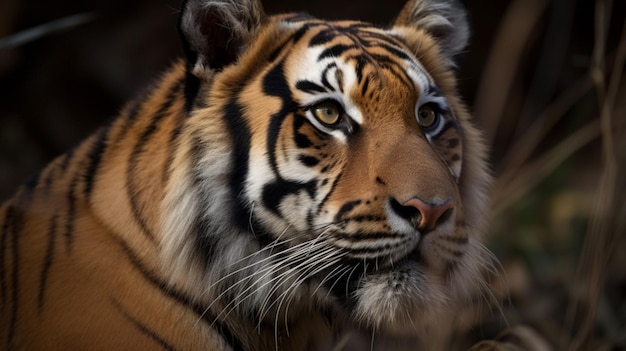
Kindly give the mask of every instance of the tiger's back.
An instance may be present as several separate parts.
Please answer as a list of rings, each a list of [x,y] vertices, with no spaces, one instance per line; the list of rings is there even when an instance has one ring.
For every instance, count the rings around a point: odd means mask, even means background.
[[[187,59],[174,64],[151,91],[126,107],[117,119],[47,166],[2,207],[0,241],[1,331],[6,349],[115,349],[146,348],[223,350],[330,349],[350,333],[403,346],[437,345],[450,336],[443,326],[453,320],[450,308],[481,291],[480,270],[489,263],[480,241],[489,178],[482,142],[456,92],[452,58],[465,44],[467,36],[463,11],[450,1],[410,1],[391,28],[381,28],[359,22],[326,22],[301,14],[266,17],[258,2],[189,1],[184,4],[181,24]]]

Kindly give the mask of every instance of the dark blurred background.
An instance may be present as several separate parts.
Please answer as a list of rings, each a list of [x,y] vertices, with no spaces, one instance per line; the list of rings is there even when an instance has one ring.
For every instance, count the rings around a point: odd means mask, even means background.
[[[459,88],[484,132],[492,152],[491,164],[497,179],[494,190],[488,245],[500,260],[504,274],[494,278],[495,296],[504,299],[502,316],[496,309],[491,321],[476,325],[477,318],[468,317],[467,328],[485,337],[507,323],[526,323],[542,333],[556,349],[626,349],[626,246],[624,242],[626,216],[624,170],[626,150],[626,92],[622,69],[626,53],[625,25],[626,1],[580,0],[468,0],[467,5],[473,30],[470,47],[459,59]],[[114,117],[126,101],[139,94],[181,54],[176,28],[179,0],[109,0],[83,1],[1,0],[0,9],[0,202],[10,196],[18,185],[54,157],[76,144],[106,121]],[[333,19],[359,19],[380,24],[390,23],[405,1],[269,0],[263,2],[267,13],[304,10],[316,16]],[[469,315],[486,312],[475,308]]]

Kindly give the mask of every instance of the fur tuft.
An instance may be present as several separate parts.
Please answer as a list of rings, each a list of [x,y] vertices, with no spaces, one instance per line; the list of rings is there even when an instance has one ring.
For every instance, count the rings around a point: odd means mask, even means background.
[[[394,23],[397,26],[407,26],[425,30],[435,38],[441,48],[444,55],[450,60],[467,46],[470,35],[470,31],[466,12],[462,5],[456,0],[414,0],[407,3]]]

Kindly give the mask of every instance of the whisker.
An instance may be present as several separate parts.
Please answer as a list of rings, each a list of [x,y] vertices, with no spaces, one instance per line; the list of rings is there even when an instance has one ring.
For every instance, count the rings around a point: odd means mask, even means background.
[[[209,311],[212,306],[228,293],[242,284],[253,279],[256,275],[263,274],[254,280],[258,282],[262,280],[273,273],[278,268],[293,258],[288,255],[286,257],[277,262],[272,262],[261,269],[255,271],[250,275],[245,276],[235,283],[230,286],[218,295],[209,306],[205,309],[205,313]],[[251,268],[257,265],[276,258],[272,256],[268,256],[267,258],[253,263],[244,268],[238,270],[239,272],[247,268]],[[276,254],[282,255],[291,251],[297,251],[301,245],[307,244],[308,243],[303,243]],[[263,284],[250,294],[246,298],[257,292],[272,281],[272,280]],[[254,288],[254,284],[250,284],[245,290],[239,293],[240,296]],[[232,301],[224,308],[227,308],[236,301]],[[231,276],[235,273],[232,273],[227,276]],[[219,280],[223,281],[226,277]],[[215,282],[212,286],[216,286]],[[244,300],[242,299],[238,305]]]
[[[270,251],[270,254],[266,257],[241,268],[231,272],[207,287],[203,293],[208,293],[211,289],[224,280],[246,269],[251,268],[255,265],[263,262],[272,259],[271,250],[280,244],[285,244],[290,242],[297,239],[296,238],[292,238],[281,242],[280,239],[283,234],[288,230],[286,228],[279,236],[279,237],[270,244],[262,249],[245,256],[230,264],[229,267],[236,265],[246,260],[253,258],[266,251]],[[293,249],[293,247],[283,251],[284,252]]]
[[[321,262],[321,258],[328,253],[332,253],[334,251],[329,248],[324,251],[322,251],[304,261],[299,263],[299,265],[291,268],[286,272],[282,276],[280,280],[280,284],[276,284],[264,300],[259,321],[263,320],[265,314],[264,311],[269,309],[275,304],[273,303],[267,306],[272,295],[279,287],[282,283],[287,281],[291,277],[287,274],[291,274],[294,276],[299,273],[302,272],[301,274],[306,274],[306,271],[311,268],[307,268],[303,273],[301,267],[309,266],[312,263]]]
[[[271,255],[264,258],[253,262],[243,267],[229,273],[212,284],[205,288],[204,293],[207,293],[218,284],[232,276],[245,270],[253,268],[255,266],[271,260],[275,258]],[[293,251],[298,250],[300,246],[303,246],[309,243],[302,243],[282,251],[276,254],[284,254]],[[230,266],[243,262],[246,259],[250,259],[264,251],[262,250],[254,253],[243,258],[232,264]],[[295,238],[285,241],[285,243],[290,241],[295,240]],[[265,267],[262,271],[267,269]],[[257,273],[261,271],[257,271]]]
[[[334,259],[333,261],[329,262],[322,266],[317,268],[311,272],[303,272],[296,280],[289,289],[287,289],[279,296],[277,298],[273,304],[269,306],[271,308],[274,304],[280,300],[276,309],[275,330],[279,329],[278,328],[278,317],[282,306],[287,296],[293,296],[296,290],[292,288],[299,286],[303,282],[320,272],[337,263],[340,262],[340,259]],[[288,309],[286,307],[285,314],[285,323],[287,320],[288,314],[287,316]],[[288,326],[288,323],[284,324]]]
[[[218,316],[219,319],[225,312],[229,314],[246,300],[262,289],[270,284],[275,284],[270,290],[268,297],[277,289],[278,289],[284,278],[291,274],[294,269],[290,268],[286,271],[281,273],[277,276],[273,277],[268,281],[262,284],[254,289],[257,284],[251,284],[244,290],[238,294],[237,298],[233,299],[223,310]],[[266,271],[266,273],[256,280],[258,282],[275,272],[280,268],[284,266],[291,266],[287,263],[291,260],[300,259],[302,258],[297,255],[291,255],[286,257],[280,261],[272,263],[260,271]],[[239,281],[241,282],[245,279],[250,279],[254,276],[249,276]],[[317,255],[308,259],[313,261],[316,259]],[[319,247],[323,247],[321,243]],[[258,272],[254,272],[255,276]]]

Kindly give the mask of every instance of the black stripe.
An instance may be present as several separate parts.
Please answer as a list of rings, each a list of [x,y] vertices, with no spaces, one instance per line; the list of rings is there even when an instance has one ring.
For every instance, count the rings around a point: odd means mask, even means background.
[[[270,96],[275,96],[281,99],[282,103],[279,111],[271,116],[271,118],[267,133],[267,151],[269,155],[270,166],[277,177],[281,178],[278,170],[276,158],[276,147],[283,121],[289,113],[295,112],[298,108],[297,104],[293,100],[292,94],[284,74],[284,61],[274,66],[266,75],[263,80],[263,89],[264,93]]]
[[[250,218],[246,203],[242,196],[244,190],[244,186],[249,169],[249,154],[251,139],[249,127],[243,116],[243,108],[237,101],[235,96],[224,106],[224,117],[230,134],[232,139],[232,146],[233,150],[231,163],[232,165],[230,185],[232,197],[235,199],[235,205],[232,212],[232,218],[241,230],[248,230],[249,223],[248,219]]]
[[[440,133],[434,134],[436,135],[431,135],[432,140],[433,139],[437,138],[445,133],[450,129],[452,128],[456,129],[459,133],[461,132],[456,121],[452,120],[448,120],[446,121],[445,121],[443,126],[439,132]],[[431,133],[436,128],[439,123],[432,123],[434,124],[428,127],[422,127],[423,131],[426,133]],[[439,115],[445,114],[448,112],[442,111]],[[442,115],[440,118],[444,118]],[[436,139],[435,142],[439,142]]]
[[[2,299],[2,304],[0,304],[0,308],[3,310],[6,305],[7,291],[6,281],[7,282],[5,267],[5,260],[7,256],[7,243],[10,225],[12,208],[10,204],[4,211],[4,217],[2,223],[2,229],[0,239],[0,295]]]
[[[339,173],[335,179],[334,180],[332,186],[331,184],[331,188],[322,201],[321,201],[318,206],[317,213],[318,215],[322,210],[325,204],[335,190],[343,174],[344,173]]]
[[[447,147],[450,148],[455,148],[459,145],[460,141],[458,138],[454,138],[452,139],[448,139],[447,142]]]
[[[396,77],[406,88],[412,91],[415,91],[415,87],[411,79],[407,75],[405,70],[395,62],[391,61],[385,62],[382,59],[379,64],[382,69],[386,70]],[[384,56],[375,56],[376,60]]]
[[[56,166],[51,166],[47,167],[46,171],[46,175],[43,180],[43,186],[45,191],[49,191],[56,176],[57,172],[59,168],[59,165],[54,165]]]
[[[46,288],[50,270],[53,262],[57,231],[58,214],[55,214],[52,218],[49,226],[48,237],[48,243],[41,273],[40,279],[38,299],[38,310],[40,316],[42,314],[44,305]]]
[[[346,251],[348,255],[345,257],[348,259],[362,259],[374,261],[381,258],[387,256],[389,251],[395,248],[401,247],[406,244],[409,240],[407,240],[397,243],[380,245],[373,247],[357,248],[351,247]],[[370,257],[363,257],[364,255]],[[359,242],[355,240],[354,242]]]
[[[321,31],[311,38],[311,39],[308,46],[312,47],[322,45],[324,45],[336,38],[338,33],[335,29],[330,28]]]
[[[317,93],[323,93],[329,91],[322,86],[321,86],[311,81],[305,80],[301,80],[296,83],[296,88],[300,90],[310,94]]]
[[[454,237],[446,235],[442,235],[438,237],[442,239],[442,240],[446,240],[446,241],[454,243],[459,245],[466,244],[469,240],[468,236],[458,237]]]
[[[137,188],[135,181],[137,177],[135,176],[140,157],[144,152],[145,147],[151,139],[155,132],[157,131],[161,121],[163,121],[168,114],[167,113],[175,102],[183,82],[181,78],[171,86],[158,110],[152,117],[152,119],[148,125],[143,131],[138,141],[134,147],[128,160],[128,166],[126,174],[126,189],[129,202],[133,216],[139,226],[143,232],[151,241],[155,242],[155,236],[143,216],[142,210],[137,198],[140,192]]]
[[[404,38],[394,36],[393,34],[389,33],[382,34],[382,33],[372,31],[362,30],[359,35],[360,37],[365,38],[382,41],[388,45],[399,47],[410,47],[404,40]]]
[[[11,288],[12,296],[11,315],[7,340],[7,350],[12,350],[12,345],[17,325],[20,302],[19,299],[20,295],[19,290],[19,266],[20,258],[19,235],[23,228],[23,213],[11,205],[7,210],[8,231],[11,233],[13,258],[12,267],[12,277],[11,275],[12,284]]]
[[[267,150],[270,165],[276,177],[276,182],[265,185],[263,191],[263,199],[264,205],[278,215],[280,215],[279,206],[283,198],[288,195],[297,193],[304,189],[312,198],[315,196],[316,186],[315,180],[306,183],[284,180],[279,172],[276,156],[276,148],[283,122],[288,115],[295,112],[298,108],[297,104],[293,100],[293,98],[284,74],[284,62],[280,62],[268,72],[263,81],[263,85],[264,91],[267,95],[279,97],[282,102],[280,110],[271,116],[270,122],[267,133]]]
[[[193,109],[195,100],[200,90],[201,83],[199,78],[197,77],[187,69],[185,72],[184,88],[183,90],[185,105],[185,111],[189,112]]]
[[[299,114],[295,114],[293,120],[294,130],[293,128],[294,140],[298,148],[307,148],[312,147],[313,143],[306,134],[300,133],[299,130],[305,123],[307,121],[306,117]]]
[[[333,238],[354,242],[358,243],[367,241],[387,239],[406,239],[401,242],[412,240],[408,235],[404,235],[400,233],[390,232],[361,232],[349,233],[341,232],[337,231],[332,233]],[[394,246],[398,246],[398,244],[394,243],[388,247]]]
[[[363,76],[363,72],[366,65],[370,62],[370,58],[367,56],[363,54],[359,55],[358,55],[350,57],[349,59],[353,59],[356,61],[355,72],[357,77],[357,81],[359,84],[362,82]]]
[[[329,91],[333,91],[335,90],[329,82],[327,77],[330,70],[337,67],[336,63],[332,62],[334,63],[328,65],[324,70],[321,75],[322,79],[322,83],[328,90]],[[339,87],[342,92],[344,92],[339,81],[338,83]]]
[[[173,162],[176,149],[177,149],[177,140],[181,134],[185,119],[185,118],[179,118],[176,127],[172,130],[168,144],[167,151],[168,149],[168,155],[166,163],[163,168],[162,179],[162,184],[167,184],[169,181],[172,169],[171,166]],[[185,115],[180,114],[181,117]]]
[[[135,123],[139,118],[141,109],[146,98],[148,94],[144,93],[141,97],[136,99],[130,103],[127,111],[125,111],[125,119],[123,120],[118,119],[115,123],[121,125],[117,128],[120,131],[115,135],[109,135],[110,142],[109,140],[110,145],[118,145],[123,141],[127,134],[133,127]]]
[[[355,215],[357,216],[353,216],[346,218],[345,218],[341,221],[345,222],[343,223],[352,221],[355,222],[381,222],[386,220],[386,218],[382,216],[370,215]]]
[[[73,177],[73,179],[70,184],[70,187],[67,194],[68,207],[66,217],[67,217],[66,221],[64,238],[66,238],[66,246],[68,253],[71,253],[73,245],[74,229],[76,217],[76,193],[79,179],[79,175]]]
[[[363,83],[361,93],[362,96],[365,97],[368,89],[369,87],[371,77],[368,75]]]
[[[140,115],[140,112],[145,100],[149,98],[149,93],[146,91],[139,97],[132,102],[132,105],[128,113],[127,120],[128,120],[128,124],[125,129],[129,129],[130,126],[137,120]]]
[[[331,58],[335,58],[339,57],[344,53],[349,50],[359,48],[355,45],[336,44],[338,45],[336,45],[326,49],[318,56],[317,60],[318,62],[323,60],[323,59],[331,57]]]
[[[215,259],[220,257],[217,251],[218,245],[223,238],[221,235],[221,228],[215,225],[209,220],[200,215],[199,214],[194,225],[194,233],[193,238],[196,242],[195,249],[200,255],[201,257],[198,261],[204,270],[208,271],[214,263]]]
[[[412,59],[408,54],[401,50],[391,45],[387,44],[379,44],[375,46],[386,50],[392,55],[394,55],[401,59],[409,61],[412,61]]]
[[[316,180],[313,180],[306,183],[284,180],[283,178],[271,183],[266,184],[263,188],[262,196],[263,204],[277,215],[282,216],[280,209],[280,205],[282,201],[287,195],[298,194],[301,190],[305,190],[311,198],[315,198],[316,188]]]
[[[75,153],[75,148],[74,148],[72,149],[71,149],[64,155],[63,160],[61,164],[61,171],[63,172],[67,171],[68,168],[71,160],[72,160]]]
[[[39,182],[39,180],[41,176],[41,170],[39,170],[30,177],[25,184],[27,196],[30,197],[37,186]]]
[[[197,260],[198,264],[202,265],[202,269],[208,270],[214,263],[214,259],[219,256],[215,255],[221,236],[221,230],[217,227],[208,219],[200,214],[196,214],[193,229],[192,239],[195,240],[195,249],[199,256]],[[192,165],[201,165],[200,159],[202,158],[204,141],[195,132],[190,139],[191,147],[186,157],[190,159]],[[199,189],[203,192],[205,180],[202,176],[205,172],[201,169],[194,169],[192,168],[189,173],[193,181],[192,189]],[[204,199],[212,198],[210,194],[206,194],[202,193],[198,194],[197,199],[202,202],[199,208],[207,208],[210,204],[206,204]]]
[[[213,327],[232,348],[236,351],[245,351],[242,343],[227,325],[218,320],[210,311],[207,307],[195,303],[192,299],[176,289],[174,286],[168,284],[159,277],[151,270],[146,267],[135,252],[123,241],[117,240],[133,266],[141,273],[143,277],[164,295],[174,300],[179,304],[192,311],[197,315],[199,320],[204,320],[208,325]]]
[[[298,158],[300,162],[307,166],[308,167],[313,167],[317,165],[320,161],[318,158],[312,156],[300,154]]]
[[[269,62],[271,63],[275,61],[286,48],[290,43],[294,43],[300,40],[311,27],[312,26],[305,25],[300,28],[294,33],[286,40],[270,53],[269,58]]]
[[[121,314],[138,329],[142,333],[149,337],[158,344],[164,349],[170,351],[176,350],[173,345],[169,343],[163,339],[154,331],[148,328],[147,326],[131,316],[121,305],[118,301],[113,300],[112,302]]]
[[[335,221],[338,221],[337,222],[342,220],[343,215],[351,211],[357,206],[361,204],[363,202],[360,200],[354,200],[348,202],[343,205],[342,206],[336,214],[335,217]]]
[[[441,97],[442,95],[442,94],[439,88],[433,85],[428,85],[430,86],[426,87],[426,94],[430,96],[437,97]]]
[[[108,136],[108,133],[111,127],[109,125],[100,129],[96,135],[96,140],[91,145],[91,149],[87,156],[88,165],[84,174],[85,185],[84,194],[87,201],[90,199],[92,192],[95,180],[102,158],[102,156],[106,149]]]

